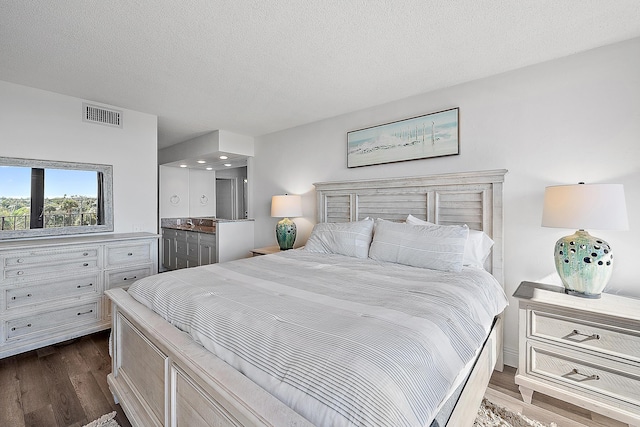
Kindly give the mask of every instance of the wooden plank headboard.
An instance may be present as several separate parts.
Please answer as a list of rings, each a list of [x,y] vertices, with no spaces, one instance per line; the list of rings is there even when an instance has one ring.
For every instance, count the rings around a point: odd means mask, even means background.
[[[507,169],[454,173],[427,176],[315,183],[317,199],[317,222],[344,222],[361,220],[367,217],[385,219],[395,221],[404,221],[408,214],[440,225],[466,224],[473,229],[484,231],[494,240],[494,248],[484,267],[504,286],[503,265],[503,183]]]

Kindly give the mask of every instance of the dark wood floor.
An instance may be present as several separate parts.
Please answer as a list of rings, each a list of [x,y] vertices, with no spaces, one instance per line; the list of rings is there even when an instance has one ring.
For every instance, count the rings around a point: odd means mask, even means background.
[[[117,411],[116,421],[123,427],[131,426],[119,405],[115,405],[105,377],[111,372],[111,360],[108,353],[108,330],[69,342],[47,347],[0,360],[0,427],[7,427],[79,427],[107,413]],[[535,393],[532,405],[523,403],[514,380],[515,368],[505,367],[504,373],[495,372],[485,396],[495,403],[543,422],[556,422],[559,427],[617,427],[623,424],[559,400]]]
[[[130,424],[119,405],[115,404],[108,388],[106,377],[111,371],[111,359],[108,353],[108,341],[109,331],[104,331],[69,342],[43,348],[0,360],[0,426],[13,427],[65,427],[69,426],[80,427],[112,411],[117,411],[116,421],[123,427],[129,427]]]

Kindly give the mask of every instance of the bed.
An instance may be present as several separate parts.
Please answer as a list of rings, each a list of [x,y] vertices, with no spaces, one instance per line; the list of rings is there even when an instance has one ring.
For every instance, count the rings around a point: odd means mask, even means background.
[[[437,425],[460,426],[471,425],[494,366],[501,370],[502,319],[485,309],[489,302],[478,303],[475,311],[488,322],[481,333],[469,325],[458,328],[457,335],[473,336],[479,348],[459,351],[457,342],[440,358],[457,360],[450,366],[441,360],[432,361],[441,371],[456,370],[444,387],[433,372],[431,380],[412,384],[409,366],[422,373],[417,361],[431,356],[409,356],[409,348],[447,347],[431,335],[421,333],[420,322],[451,324],[467,322],[461,314],[437,313],[444,303],[428,309],[415,302],[433,289],[457,302],[447,281],[455,275],[471,286],[481,276],[502,286],[502,185],[506,171],[499,170],[420,177],[316,184],[318,230],[341,230],[372,226],[374,217],[377,239],[370,243],[372,258],[323,252],[315,229],[305,249],[164,274],[134,284],[128,293],[121,289],[107,291],[113,303],[113,371],[108,378],[111,390],[134,426],[244,425],[301,426],[312,425],[429,425],[434,415],[445,413]],[[439,225],[412,225],[411,232],[447,229],[459,234],[465,225],[490,237],[495,243],[481,268],[464,267],[461,271],[437,267],[433,270],[409,265],[417,258],[410,254],[407,268],[385,258],[389,251],[382,251],[385,232],[403,228],[408,216]],[[336,359],[352,362],[341,350],[344,343],[373,355],[359,358],[353,371],[329,363]],[[237,313],[245,310],[255,316],[250,326],[239,326]],[[394,352],[409,358],[394,368],[394,362],[383,362]],[[375,330],[382,347],[369,347],[376,338],[362,336],[362,330]],[[271,324],[287,326],[275,340]],[[401,402],[386,402],[390,395],[400,395]],[[419,346],[407,337],[418,337],[426,341]],[[434,275],[424,288],[422,274]],[[215,302],[208,308],[198,305],[208,299]],[[218,324],[215,328],[204,325],[203,318]],[[303,340],[296,335],[301,330],[310,331]],[[402,327],[400,332],[386,327],[393,323]],[[415,312],[422,310],[434,315],[433,319]],[[276,381],[262,374],[275,371]],[[390,393],[377,395],[379,389],[393,389]],[[477,294],[490,285],[472,289]],[[452,304],[467,307],[467,301]],[[315,382],[327,378],[326,382],[316,386]],[[291,344],[283,344],[285,334]]]

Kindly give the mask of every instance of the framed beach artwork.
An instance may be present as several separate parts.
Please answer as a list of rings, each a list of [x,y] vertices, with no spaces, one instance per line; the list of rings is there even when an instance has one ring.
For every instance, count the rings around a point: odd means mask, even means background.
[[[432,113],[417,117],[353,131],[347,133],[347,164],[348,168],[426,158],[455,155],[459,154],[459,129],[458,125],[459,109],[455,108],[448,110]]]

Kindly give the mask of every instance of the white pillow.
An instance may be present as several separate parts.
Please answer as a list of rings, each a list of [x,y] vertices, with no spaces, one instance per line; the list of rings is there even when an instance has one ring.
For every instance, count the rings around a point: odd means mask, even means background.
[[[319,223],[315,225],[304,249],[309,252],[345,255],[360,258],[367,258],[372,238],[374,221],[370,219],[365,220],[345,223]]]
[[[479,268],[484,268],[484,263],[489,255],[494,242],[487,234],[481,231],[469,229],[469,235],[465,249],[463,260],[463,265],[467,266],[471,266]],[[406,220],[407,224],[420,225],[424,225],[433,224],[433,223],[419,219],[409,214]]]
[[[438,270],[459,272],[462,268],[462,263],[466,241],[468,236],[468,226],[415,225],[404,223],[396,223],[379,219],[375,223],[375,230],[369,253],[369,257],[375,260],[390,262],[418,267]]]

